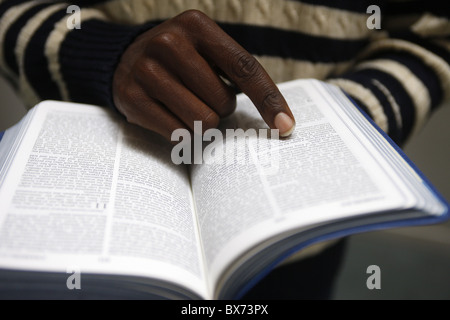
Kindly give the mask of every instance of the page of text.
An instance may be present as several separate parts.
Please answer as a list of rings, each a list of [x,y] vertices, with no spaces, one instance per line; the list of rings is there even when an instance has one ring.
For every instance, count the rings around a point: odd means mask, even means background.
[[[130,274],[138,276],[150,276],[189,285],[200,292],[204,290],[201,259],[189,181],[185,167],[173,165],[170,159],[170,146],[161,139],[142,129],[128,124],[99,107],[79,106],[67,110],[55,103],[36,112],[36,119],[21,147],[0,194],[1,209],[0,222],[0,267],[20,268],[66,272],[66,268],[77,268],[84,272]]]
[[[366,152],[365,148],[340,120],[332,109],[309,84],[298,84],[282,87],[283,94],[296,117],[296,129],[288,139],[265,139],[260,131],[258,138],[233,139],[217,144],[216,153],[207,151],[206,156],[223,155],[221,160],[192,166],[192,183],[208,270],[215,281],[228,262],[263,240],[281,232],[336,219],[340,219],[362,212],[369,212],[400,205],[403,196],[395,190],[395,185],[379,163]],[[228,123],[237,123],[236,128],[267,128],[251,102],[241,95],[235,116],[223,125],[230,127]],[[223,159],[235,159],[230,162]]]

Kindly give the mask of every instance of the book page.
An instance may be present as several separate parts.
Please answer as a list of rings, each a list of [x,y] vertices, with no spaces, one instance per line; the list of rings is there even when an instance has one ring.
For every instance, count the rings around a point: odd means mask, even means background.
[[[192,197],[186,167],[173,165],[170,159],[170,145],[158,137],[138,127],[129,124],[105,109],[98,107],[47,102],[40,106],[14,160],[0,193],[0,268],[53,271],[65,273],[67,268],[75,268],[87,273],[126,274],[137,276],[148,276],[181,284],[203,294],[204,289],[201,253],[198,244],[197,224],[194,219]]]
[[[395,175],[386,168],[382,158],[374,157],[341,119],[334,106],[320,96],[326,92],[319,92],[309,81],[300,81],[284,85],[281,89],[296,118],[296,128],[292,136],[286,139],[267,139],[261,136],[234,140],[217,141],[216,152],[204,152],[205,162],[192,167],[191,178],[208,271],[215,282],[230,262],[243,254],[247,250],[269,238],[278,234],[344,218],[403,206],[411,200],[407,194],[403,194],[397,187],[400,182],[394,179]],[[267,128],[247,96],[239,96],[237,112],[223,125],[227,128]],[[226,158],[235,160],[227,162]]]

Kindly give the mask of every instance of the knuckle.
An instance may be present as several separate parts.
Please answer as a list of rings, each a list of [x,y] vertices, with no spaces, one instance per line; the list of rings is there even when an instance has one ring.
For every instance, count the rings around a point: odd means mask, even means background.
[[[234,112],[236,108],[236,95],[232,93],[228,92],[226,92],[226,93],[222,98],[221,95],[216,95],[220,98],[220,103],[219,107],[217,111],[218,115],[222,118],[228,116]]]
[[[142,63],[136,64],[134,72],[135,72],[135,76],[137,79],[146,78],[150,77],[149,81],[150,80],[156,72],[156,66],[152,63],[149,61],[142,61]]]
[[[135,108],[133,108],[131,104],[124,102],[126,103],[121,103],[117,105],[117,107],[120,112],[125,118],[129,123],[137,124],[137,119],[138,119]]]
[[[248,80],[258,75],[260,71],[260,66],[258,62],[255,57],[246,52],[238,52],[234,58],[235,63],[233,63],[233,71],[237,77],[243,80]]]
[[[220,120],[219,116],[215,113],[211,111],[212,112],[209,112],[202,117],[202,127],[203,133],[207,130],[209,129],[216,128],[218,127]]]
[[[132,113],[128,112],[125,116],[128,123],[137,125],[142,126],[140,120],[142,117],[135,113]]]
[[[133,86],[126,85],[122,85],[119,89],[118,95],[118,99],[119,103],[122,107],[122,108],[126,108],[126,106],[128,106],[133,103],[136,98],[136,91]]]
[[[164,68],[158,61],[150,59],[136,66],[135,74],[136,82],[142,86],[144,86],[147,92],[151,96],[157,96],[161,89],[169,87],[173,85],[170,78],[162,75]]]
[[[149,43],[149,49],[152,49],[157,46],[159,48],[172,48],[176,47],[179,42],[179,36],[174,33],[174,32],[165,31],[159,33],[154,36],[153,37],[151,43]]]
[[[265,112],[269,111],[273,111],[273,113],[277,113],[284,110],[283,109],[284,103],[281,94],[273,90],[268,90],[263,97],[261,105],[262,107],[262,111]]]
[[[148,129],[153,131],[154,125],[154,121],[152,121],[154,114],[152,117],[153,103],[150,101],[146,101],[145,103],[142,101],[137,101],[134,103],[130,104],[126,113],[124,114],[128,122]]]
[[[184,12],[179,16],[183,23],[198,25],[200,25],[206,22],[207,21],[209,21],[209,17],[207,15],[200,11],[195,9],[191,9]]]

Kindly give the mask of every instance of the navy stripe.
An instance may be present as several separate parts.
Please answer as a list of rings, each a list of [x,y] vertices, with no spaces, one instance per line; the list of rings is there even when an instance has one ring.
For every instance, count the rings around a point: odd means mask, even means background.
[[[370,114],[369,110],[365,104],[360,100],[358,98],[347,92],[344,92],[349,95],[353,101],[362,111],[372,118],[371,113]]]
[[[447,62],[447,64],[450,64],[450,52],[444,48],[431,42],[432,39],[427,39],[420,36],[412,32],[392,32],[391,35],[392,38],[395,38],[408,41],[416,44],[432,52]],[[438,37],[439,40],[443,37]]]
[[[365,83],[361,84],[365,86],[373,93],[380,103],[383,109],[383,111],[387,118],[388,124],[388,134],[398,145],[402,142],[401,140],[402,136],[396,120],[395,114],[392,106],[387,96],[382,92],[380,88],[375,85],[372,81]]]
[[[440,80],[437,75],[435,71],[431,68],[424,64],[424,62],[415,56],[411,54],[406,52],[402,52],[401,54],[395,53],[383,54],[378,57],[382,59],[387,59],[395,61],[407,67],[423,84],[427,89],[430,95],[431,101],[431,108],[434,109],[439,105],[443,98],[443,92]]]
[[[0,4],[0,17],[8,10],[13,7],[21,4],[26,2],[30,2],[30,0],[11,0],[9,1],[4,1],[4,2]]]
[[[297,32],[266,27],[245,25],[241,24],[219,23],[223,30],[233,38],[248,51],[252,54],[262,56],[269,56],[299,60],[306,60],[315,63],[335,63],[348,61],[354,58],[367,44],[368,40],[346,40],[315,36]]]
[[[371,91],[380,103],[382,107],[383,111],[387,118],[388,122],[388,128],[387,132],[390,137],[397,143],[401,143],[401,133],[398,127],[392,105],[390,103],[387,97],[373,82],[373,80],[361,72],[357,72],[346,78],[358,83],[366,88]]]
[[[414,125],[416,117],[416,112],[413,101],[401,83],[396,78],[389,74],[375,69],[365,69],[354,73],[342,76],[344,78],[354,81],[358,83],[363,79],[376,79],[387,88],[399,106],[402,120],[402,129],[397,141],[401,142],[406,141],[406,139],[410,134]]]
[[[54,29],[54,24],[62,19],[66,14],[64,9],[53,14],[47,19],[41,25],[31,38],[25,50],[24,61],[24,66],[26,77],[32,86],[39,95],[41,99],[50,99],[61,100],[61,96],[57,84],[53,81],[50,73],[48,69],[48,62],[45,53],[45,45],[48,35]]]
[[[347,92],[345,92],[346,94],[350,96],[353,101],[361,111],[362,111],[373,120],[373,118],[367,106],[360,100],[356,97]],[[393,127],[395,131],[391,131],[390,128],[391,128],[391,124],[389,124],[389,136],[397,145],[401,146],[402,141],[400,139],[400,131],[395,122],[395,126],[394,124]],[[392,121],[391,120],[388,116],[388,121]]]
[[[10,49],[16,47],[18,36],[22,29],[29,20],[31,18],[41,10],[49,6],[51,4],[45,3],[36,6],[23,13],[9,28],[5,35],[5,39],[3,44],[3,48],[5,61],[9,68],[17,74],[19,73],[18,63],[16,58],[15,51]]]
[[[0,4],[0,20],[5,13],[7,11],[13,7],[29,1],[30,0],[12,0],[8,1],[5,1]],[[14,52],[11,52],[11,48],[9,43],[7,42],[9,41],[4,41],[1,47],[2,52],[4,57],[10,59],[11,59],[10,55],[14,55]],[[11,61],[7,62],[7,63],[11,69],[11,66],[13,70],[18,68],[14,68],[14,65],[11,65]],[[16,41],[14,41],[15,45]]]
[[[342,39],[335,39],[327,37],[316,36],[294,31],[285,30],[267,27],[234,23],[228,23],[218,22],[218,25],[237,42],[253,55],[278,57],[287,59],[304,60],[314,63],[335,63],[346,62],[354,59],[357,55],[368,43],[367,39],[354,40]],[[151,20],[149,23],[156,25],[160,24],[165,20]]]
[[[426,12],[429,12],[435,15],[445,17],[450,17],[449,2],[444,0],[413,0],[404,2],[400,1],[387,1],[386,8],[388,13],[394,15],[417,14],[422,14]]]
[[[322,6],[338,9],[361,13],[366,13],[368,6],[373,5],[380,5],[385,1],[375,0],[289,0],[292,1],[306,3],[313,5]]]

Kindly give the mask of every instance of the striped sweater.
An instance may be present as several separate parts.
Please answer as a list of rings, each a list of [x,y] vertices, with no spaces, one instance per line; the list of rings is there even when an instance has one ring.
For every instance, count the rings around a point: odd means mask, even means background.
[[[229,34],[260,61],[276,83],[299,78],[315,78],[331,82],[343,88],[400,146],[422,127],[432,111],[450,101],[450,7],[448,2],[429,0],[186,0],[79,0],[75,3],[56,1],[0,0],[0,71],[16,88],[28,108],[46,98],[102,105],[113,108],[111,86],[114,71],[123,51],[139,34],[155,25],[188,9],[198,9],[210,16]],[[81,8],[81,29],[68,27],[68,7],[73,4]],[[373,11],[366,12],[372,4],[381,9],[381,29],[372,28]],[[292,260],[312,255],[326,247],[328,243],[320,243],[304,250]]]
[[[44,99],[53,99],[95,104],[113,107],[111,85],[113,73],[123,51],[139,33],[187,9],[199,9],[218,22],[221,27],[261,62],[276,83],[298,78],[315,78],[331,82],[341,87],[359,103],[381,128],[400,144],[421,128],[432,110],[450,99],[450,6],[446,1],[312,0],[142,0],[79,1],[74,3],[81,8],[81,29],[68,28],[68,20],[71,16],[67,9],[72,3],[57,1],[0,0],[0,69],[2,74],[12,82],[28,107]],[[375,11],[368,10],[370,5],[377,5],[381,12],[381,28],[374,28],[377,17]]]

